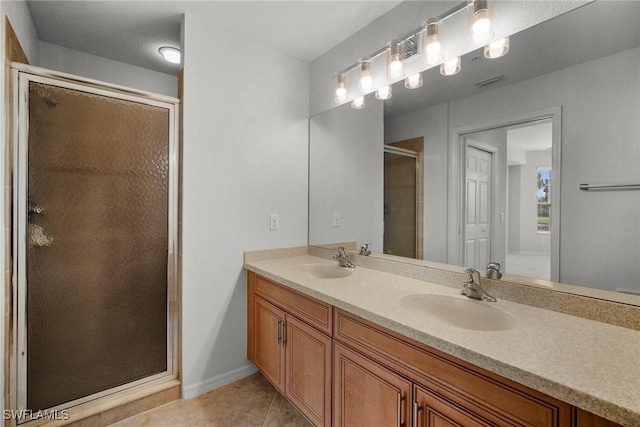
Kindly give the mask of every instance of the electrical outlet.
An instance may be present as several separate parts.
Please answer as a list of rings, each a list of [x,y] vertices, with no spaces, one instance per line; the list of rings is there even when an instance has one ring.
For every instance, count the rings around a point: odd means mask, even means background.
[[[270,214],[270,230],[278,230],[279,228],[279,215],[277,214]]]
[[[339,213],[334,213],[334,221],[333,223],[334,227],[340,227],[341,225],[341,214]]]

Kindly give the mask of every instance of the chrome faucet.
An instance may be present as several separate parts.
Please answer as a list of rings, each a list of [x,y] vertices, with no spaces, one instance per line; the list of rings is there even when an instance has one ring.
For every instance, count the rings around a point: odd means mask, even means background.
[[[338,252],[332,257],[337,260],[340,267],[351,268],[355,268],[356,266],[349,260],[349,256],[344,247],[340,247],[336,249],[334,249]]]
[[[468,297],[469,298],[476,299],[489,302],[497,302],[496,298],[492,296],[484,290],[481,283],[481,279],[480,272],[473,268],[466,268],[465,273],[469,275],[469,281],[464,283],[463,284],[463,290],[460,291],[460,294]],[[477,274],[477,283],[473,276]]]
[[[359,255],[368,256],[371,254],[371,250],[369,249],[372,244],[373,243],[366,243],[362,245],[360,249]]]

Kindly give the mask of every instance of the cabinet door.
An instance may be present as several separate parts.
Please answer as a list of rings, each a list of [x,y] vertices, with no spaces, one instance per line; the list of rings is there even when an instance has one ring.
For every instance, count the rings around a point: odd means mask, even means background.
[[[255,301],[254,326],[254,356],[256,365],[267,379],[269,379],[279,391],[284,392],[285,370],[284,333],[284,327],[285,313],[276,307],[256,296]]]
[[[286,315],[286,321],[286,385],[285,395],[317,426],[331,426],[331,371],[332,339],[292,316]]]
[[[478,416],[473,414],[430,391],[417,386],[415,386],[414,393],[415,398],[413,411],[414,427],[457,427],[461,426],[470,427],[488,427],[493,425]]]
[[[407,409],[411,395],[411,385],[409,381],[339,344],[334,342],[334,427],[367,427],[374,426],[385,427],[392,426],[399,427],[408,425],[409,419]]]

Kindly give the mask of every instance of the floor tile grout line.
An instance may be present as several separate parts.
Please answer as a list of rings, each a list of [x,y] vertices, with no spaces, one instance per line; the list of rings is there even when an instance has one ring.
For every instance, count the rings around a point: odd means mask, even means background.
[[[278,392],[274,390],[274,393],[270,404],[269,407],[266,412],[262,423],[262,427],[265,427],[266,420],[268,419],[270,413],[275,401],[277,397]]]

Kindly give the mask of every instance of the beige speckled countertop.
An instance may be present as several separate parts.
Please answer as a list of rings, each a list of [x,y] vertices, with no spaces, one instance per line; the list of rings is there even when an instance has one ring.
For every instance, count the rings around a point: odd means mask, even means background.
[[[503,300],[492,303],[472,301],[478,304],[489,304],[514,318],[515,325],[512,329],[500,331],[476,331],[451,326],[427,314],[422,315],[411,313],[401,306],[399,301],[404,296],[421,293],[448,295],[467,300],[452,288],[360,267],[353,270],[350,276],[337,279],[316,279],[297,266],[304,264],[336,265],[335,261],[308,255],[245,262],[245,268],[311,296],[483,368],[620,424],[631,426],[640,426],[640,332],[633,330]]]

